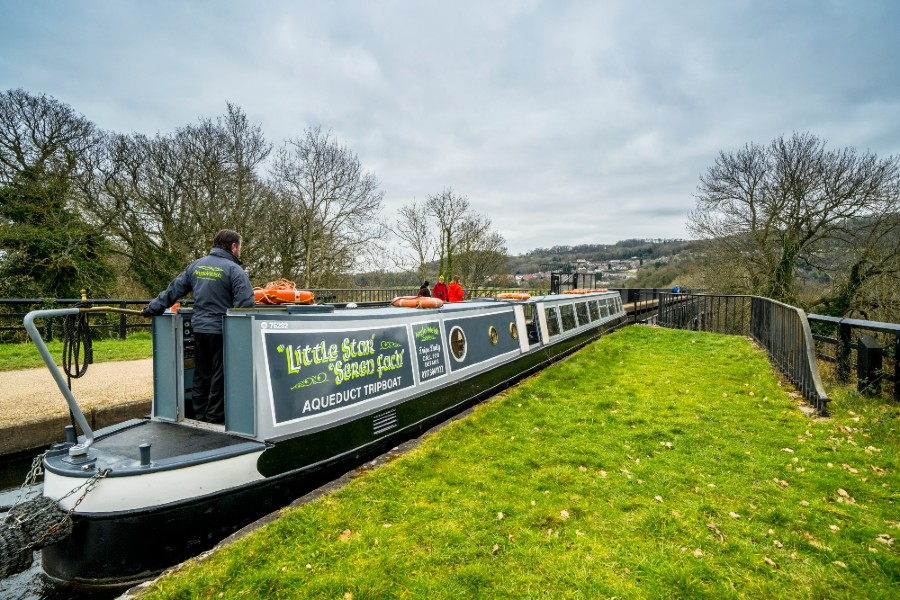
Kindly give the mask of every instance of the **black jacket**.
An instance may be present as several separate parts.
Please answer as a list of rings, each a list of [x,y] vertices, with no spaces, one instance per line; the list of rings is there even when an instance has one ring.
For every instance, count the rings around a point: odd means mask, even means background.
[[[193,262],[171,282],[168,287],[149,303],[149,308],[152,313],[158,315],[188,293],[193,291],[194,303],[194,310],[192,318],[192,330],[201,333],[222,333],[222,318],[229,308],[238,307],[250,307],[254,305],[254,295],[252,286],[238,259],[228,251],[214,247],[207,256]]]

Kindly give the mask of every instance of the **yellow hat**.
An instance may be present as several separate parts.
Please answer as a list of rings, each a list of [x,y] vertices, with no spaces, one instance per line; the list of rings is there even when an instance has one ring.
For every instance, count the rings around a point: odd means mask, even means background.
[[[439,276],[439,281],[444,281],[444,276],[442,275]]]

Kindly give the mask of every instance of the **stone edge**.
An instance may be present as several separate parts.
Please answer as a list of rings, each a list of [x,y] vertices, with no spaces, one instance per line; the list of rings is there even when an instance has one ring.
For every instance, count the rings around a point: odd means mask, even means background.
[[[65,426],[71,424],[68,413],[58,413],[0,423],[0,457],[25,452],[31,450],[40,450],[65,439]],[[92,407],[85,412],[85,416],[92,429],[96,430],[125,420],[147,416],[151,407],[151,399],[139,399],[120,403],[101,405]]]

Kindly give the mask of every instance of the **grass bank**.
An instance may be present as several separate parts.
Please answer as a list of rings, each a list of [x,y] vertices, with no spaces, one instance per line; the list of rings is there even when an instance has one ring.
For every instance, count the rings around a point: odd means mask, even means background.
[[[900,478],[898,474],[900,407],[836,391],[832,419],[808,417],[772,373],[764,354],[742,338],[632,326],[604,339],[478,408],[474,414],[443,429],[412,452],[351,482],[344,489],[286,513],[282,518],[221,551],[155,583],[146,598],[605,598],[685,597],[897,598],[900,594]]]
[[[106,339],[93,341],[94,362],[99,362],[129,360],[148,358],[152,357],[152,347],[151,334],[144,332],[140,332],[128,336],[126,340],[112,339]],[[44,363],[32,342],[11,344],[0,344],[0,371],[5,371],[38,367],[43,367]],[[62,341],[52,341],[47,343],[48,349],[57,364],[61,364],[63,349]]]

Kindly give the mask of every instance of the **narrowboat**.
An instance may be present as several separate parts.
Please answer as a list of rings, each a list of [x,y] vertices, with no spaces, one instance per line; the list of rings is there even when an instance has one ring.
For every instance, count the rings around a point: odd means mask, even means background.
[[[34,319],[69,314],[79,309],[36,311],[25,317],[30,330],[84,434],[53,446],[44,457],[44,496],[71,514],[72,534],[42,550],[42,566],[49,578],[85,585],[118,585],[146,579],[209,548],[233,532],[422,432],[624,323],[625,313],[617,292],[591,291],[513,299],[478,299],[431,309],[318,305],[260,306],[230,310],[224,318],[225,425],[212,425],[187,418],[192,374],[191,309],[182,309],[153,318],[153,395],[151,415],[92,432],[37,334]]]

